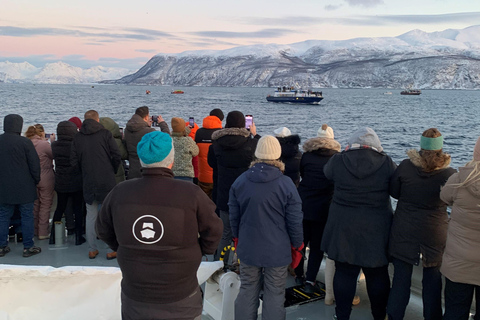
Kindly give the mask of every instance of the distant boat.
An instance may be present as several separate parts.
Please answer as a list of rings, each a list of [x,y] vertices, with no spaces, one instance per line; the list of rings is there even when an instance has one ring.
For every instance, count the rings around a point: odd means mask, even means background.
[[[173,90],[172,89],[171,94],[184,94],[184,91],[180,90]]]
[[[279,87],[274,93],[273,95],[269,95],[265,98],[270,102],[283,103],[308,104],[319,104],[321,100],[323,100],[322,92],[317,92],[309,90],[304,90],[296,89],[292,87]]]
[[[407,89],[405,90],[400,92],[401,95],[419,95],[421,94],[421,90],[415,89]]]
[[[151,91],[147,90],[146,89],[146,94],[151,94]]]
[[[382,94],[386,95],[390,95],[393,93],[391,92],[385,92]]]

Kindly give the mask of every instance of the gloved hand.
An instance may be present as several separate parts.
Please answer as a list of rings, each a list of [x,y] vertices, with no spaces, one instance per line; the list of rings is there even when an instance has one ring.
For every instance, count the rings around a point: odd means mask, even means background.
[[[233,238],[235,250],[237,248],[238,244],[238,238]]]
[[[300,247],[296,248],[291,245],[292,260],[291,267],[294,269],[298,266],[301,260],[302,258],[303,260],[303,253],[302,251],[304,247],[304,246],[303,242]]]

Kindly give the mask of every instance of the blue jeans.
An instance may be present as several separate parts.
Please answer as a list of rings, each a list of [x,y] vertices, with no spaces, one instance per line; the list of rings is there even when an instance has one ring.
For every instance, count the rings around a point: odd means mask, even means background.
[[[473,298],[475,291],[476,305],[476,313],[475,320],[480,320],[480,286],[469,284],[454,282],[445,277],[446,282],[445,289],[445,309],[444,320],[468,320]]]
[[[23,244],[26,249],[30,248],[34,246],[33,235],[34,237],[34,227],[33,208],[34,204],[32,201],[31,203],[21,204],[17,205],[20,211],[21,217],[21,222],[23,237]],[[0,204],[0,247],[4,247],[8,245],[8,231],[10,223],[10,220],[14,212],[15,204]]]
[[[394,272],[393,283],[388,302],[387,312],[390,320],[399,320],[404,319],[405,311],[410,299],[410,293],[411,281],[413,269],[413,265],[393,257]],[[422,289],[423,309],[423,315],[425,320],[433,320],[442,319],[442,312],[441,297],[442,283],[441,274],[438,267],[423,267]]]
[[[386,313],[386,309],[390,287],[390,280],[388,272],[388,265],[375,268],[369,268],[353,265],[346,263],[335,261],[334,292],[336,303],[336,315],[338,320],[346,320],[350,319],[353,299],[355,295],[357,284],[357,278],[361,268],[366,278],[367,292],[370,300],[372,316],[376,320],[384,320]]]

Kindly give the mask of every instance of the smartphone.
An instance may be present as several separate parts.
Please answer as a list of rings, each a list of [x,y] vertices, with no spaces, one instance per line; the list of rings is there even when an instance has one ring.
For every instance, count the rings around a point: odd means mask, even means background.
[[[45,138],[48,139],[50,138],[51,134],[45,133]]]
[[[192,129],[194,126],[194,117],[189,117],[189,125]]]
[[[253,123],[253,116],[251,115],[246,115],[245,118],[245,125],[246,129],[250,130],[251,127]]]

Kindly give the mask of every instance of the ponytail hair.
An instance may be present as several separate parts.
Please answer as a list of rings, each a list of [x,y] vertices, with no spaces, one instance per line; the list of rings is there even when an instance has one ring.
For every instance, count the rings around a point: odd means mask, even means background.
[[[25,131],[25,136],[30,139],[34,137],[35,136],[43,137],[44,129],[44,127],[40,124],[36,124],[32,126],[29,126],[26,132]]]

